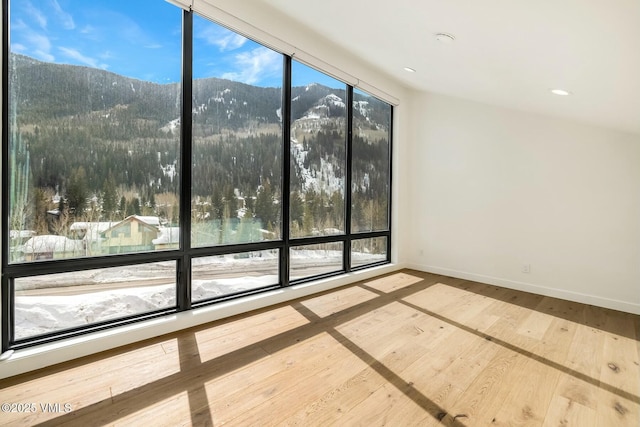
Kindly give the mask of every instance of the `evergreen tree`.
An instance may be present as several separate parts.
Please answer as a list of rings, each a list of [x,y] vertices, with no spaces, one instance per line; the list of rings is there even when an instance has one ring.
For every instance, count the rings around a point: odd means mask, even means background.
[[[213,219],[222,220],[225,206],[222,194],[218,187],[215,187],[213,193],[211,197],[211,206],[210,211]]]
[[[85,170],[83,166],[80,166],[73,170],[67,184],[67,192],[66,194],[69,211],[76,216],[82,215],[86,206],[86,202],[89,192],[87,186],[87,178]]]
[[[117,208],[117,197],[116,184],[115,179],[110,172],[108,178],[104,182],[103,187],[102,206],[102,210],[103,218],[110,221],[113,217]]]
[[[298,192],[292,192],[290,198],[290,220],[292,224],[295,223],[297,227],[301,227],[303,223],[304,213],[304,207],[303,202]]]
[[[125,196],[122,196],[120,199],[119,206],[118,210],[119,210],[120,217],[123,219],[126,217],[126,200]]]
[[[48,233],[48,229],[47,220],[46,216],[49,209],[49,197],[46,192],[46,191],[41,188],[34,188],[34,222],[33,227],[35,232],[39,235]]]
[[[271,191],[271,185],[267,182],[258,193],[255,203],[255,217],[260,220],[264,229],[268,228],[269,224],[273,224],[275,219],[275,214],[273,195]]]
[[[126,209],[126,215],[127,217],[133,215],[141,215],[141,207],[139,198],[135,197],[127,204]]]

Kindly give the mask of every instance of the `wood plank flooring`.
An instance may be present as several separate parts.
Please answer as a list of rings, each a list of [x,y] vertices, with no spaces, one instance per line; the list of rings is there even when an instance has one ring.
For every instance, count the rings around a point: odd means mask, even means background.
[[[640,427],[640,316],[411,270],[405,270],[300,300],[131,345],[38,371],[0,381],[0,402],[34,404],[32,413],[0,412],[1,426],[112,426],[261,426],[284,425],[315,426],[567,426]]]

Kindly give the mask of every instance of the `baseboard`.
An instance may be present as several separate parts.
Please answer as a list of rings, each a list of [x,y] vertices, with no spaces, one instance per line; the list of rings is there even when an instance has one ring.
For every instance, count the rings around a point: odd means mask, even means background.
[[[214,321],[329,290],[399,270],[405,267],[404,263],[395,263],[372,268],[325,279],[245,297],[193,310],[81,336],[70,339],[49,343],[20,350],[6,354],[0,361],[0,379],[17,375],[133,343],[141,341]]]
[[[559,289],[536,285],[534,284],[478,274],[434,266],[411,263],[405,263],[406,268],[414,269],[420,271],[463,279],[502,287],[566,300],[625,312],[635,314],[640,314],[640,304],[636,304],[624,301]]]

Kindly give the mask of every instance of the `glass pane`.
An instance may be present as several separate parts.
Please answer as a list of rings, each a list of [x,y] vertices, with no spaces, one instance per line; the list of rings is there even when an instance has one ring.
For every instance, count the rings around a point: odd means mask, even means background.
[[[197,301],[278,284],[279,280],[279,250],[267,250],[223,255],[194,258],[192,262],[192,300]]]
[[[387,260],[387,236],[372,238],[355,240],[351,242],[351,267],[353,268],[365,265],[379,262]]]
[[[295,280],[324,274],[343,270],[343,242],[334,242],[322,244],[297,246],[290,248],[290,280]]]
[[[176,306],[176,264],[172,261],[147,264],[80,271],[22,278],[15,279],[15,338],[21,339],[38,335],[149,312]]]
[[[193,162],[191,203],[192,231],[192,246],[203,246],[243,243],[277,239],[281,237],[282,151],[281,109],[282,100],[283,56],[271,50],[203,18],[194,16],[193,103]]]
[[[389,229],[388,211],[390,179],[389,172],[390,156],[391,106],[384,102],[359,90],[354,90],[353,111],[352,159],[352,204],[351,227],[352,232],[382,231]]]
[[[290,232],[291,238],[325,235],[344,234],[344,184],[346,132],[346,85],[341,82],[293,60],[292,67],[291,134]]]
[[[116,253],[150,251],[164,248],[155,244],[164,226],[178,221],[179,110],[181,66],[181,10],[165,2],[154,0],[126,2],[68,0],[62,3],[11,1],[9,72],[9,172],[10,262],[27,262],[43,259],[83,257]]]

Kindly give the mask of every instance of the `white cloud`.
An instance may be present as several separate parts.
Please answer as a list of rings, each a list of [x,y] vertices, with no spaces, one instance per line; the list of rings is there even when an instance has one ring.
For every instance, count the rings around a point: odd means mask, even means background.
[[[24,21],[22,19],[18,19],[14,22],[11,22],[11,28],[12,32],[25,31],[31,31]]]
[[[28,1],[24,3],[25,11],[33,20],[37,25],[43,29],[46,29],[47,25],[47,20],[46,15],[41,12],[38,8],[34,7],[31,2]]]
[[[30,55],[31,55],[37,59],[47,62],[53,62],[56,58],[48,52],[43,51],[39,50],[35,50],[30,53]]]
[[[27,47],[19,43],[14,43],[16,44],[11,44],[11,51],[15,52],[19,52],[19,53],[28,51]]]
[[[55,12],[57,17],[60,21],[64,29],[70,30],[75,29],[75,24],[73,19],[71,15],[63,10],[57,1],[58,0],[51,0],[51,4]]]
[[[49,37],[40,33],[29,26],[25,21],[19,19],[12,23],[12,32],[14,32],[15,37],[12,38],[16,41],[11,44],[11,50],[28,55],[40,60],[49,62],[54,61],[55,57],[51,53],[52,46]]]
[[[231,33],[224,37],[220,39],[214,44],[220,47],[220,51],[225,51],[234,50],[239,48],[243,46],[247,40],[246,38],[238,34]]]
[[[235,55],[234,60],[238,71],[225,73],[221,77],[227,79],[242,82],[248,84],[254,84],[266,78],[276,75],[281,75],[282,65],[282,56],[279,54],[265,47],[259,47],[252,50]]]
[[[209,25],[196,36],[197,38],[204,39],[208,44],[216,46],[223,52],[237,49],[241,47],[246,43],[247,39],[240,35],[224,28],[218,27],[213,25]]]
[[[32,51],[34,56],[39,59],[46,61],[53,61],[54,57],[51,53],[51,43],[48,37],[44,35],[33,32],[25,33],[24,40],[29,46],[29,50]]]
[[[106,69],[107,65],[102,63],[98,63],[98,61],[94,58],[89,57],[84,55],[75,49],[63,47],[59,47],[59,50],[63,52],[66,57],[73,59],[80,63],[91,67],[96,68]]]
[[[85,34],[90,34],[94,32],[94,27],[90,25],[85,25],[80,31],[80,33]]]
[[[159,49],[163,47],[161,44],[155,43],[153,43],[151,44],[143,46],[148,49]]]

